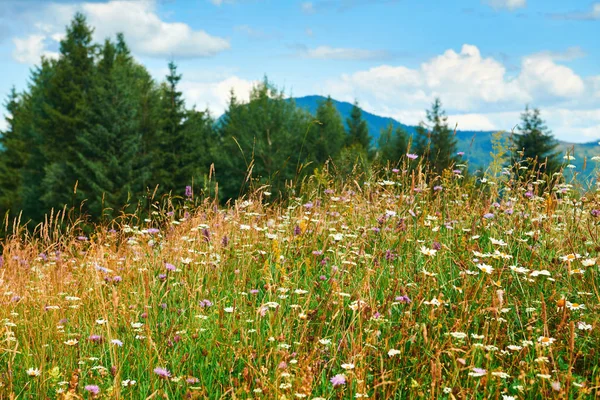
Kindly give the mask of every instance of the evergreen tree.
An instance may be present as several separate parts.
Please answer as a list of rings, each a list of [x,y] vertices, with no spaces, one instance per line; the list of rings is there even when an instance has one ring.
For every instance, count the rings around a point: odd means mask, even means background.
[[[7,124],[7,128],[4,132],[0,132],[0,216],[4,216],[6,212],[11,211],[13,215],[19,212],[18,208],[21,204],[20,193],[20,189],[22,185],[22,171],[27,162],[28,156],[28,149],[21,124],[22,120],[21,115],[21,101],[14,87],[13,87],[5,104],[8,114],[5,118]]]
[[[453,132],[449,128],[447,122],[447,116],[443,110],[440,99],[436,98],[433,103],[431,109],[426,111],[426,117],[431,130],[427,131],[424,123],[421,123],[417,129],[416,150],[424,159],[428,161],[433,171],[438,174],[453,165],[456,160],[456,151],[457,141]]]
[[[73,164],[77,159],[77,136],[88,127],[87,121],[89,102],[89,94],[94,74],[94,57],[95,47],[92,43],[92,37],[93,29],[88,26],[85,17],[78,12],[67,28],[66,36],[60,43],[60,55],[49,83],[45,109],[47,116],[40,124],[43,134],[43,151],[48,162],[44,169],[45,174],[42,184],[44,191],[42,198],[46,211],[52,207],[61,208],[66,204],[70,204],[76,201],[73,189],[78,184],[78,179],[73,168]]]
[[[378,150],[377,159],[382,163],[390,162],[394,164],[398,162],[402,156],[406,154],[408,150],[409,142],[408,134],[400,127],[397,127],[394,131],[392,124],[389,124],[387,128],[381,131],[378,143]]]
[[[346,138],[346,134],[342,119],[331,98],[328,96],[327,100],[320,102],[316,112],[316,121],[310,127],[304,147],[309,154],[309,159],[319,165],[324,164],[328,159],[337,157],[344,145]]]
[[[116,46],[107,39],[103,47],[94,82],[89,94],[90,102],[89,114],[87,120],[89,128],[77,135],[77,160],[72,164],[79,181],[80,196],[86,199],[88,209],[91,215],[98,217],[105,211],[112,210],[111,216],[142,192],[140,177],[135,174],[135,161],[141,145],[141,138],[137,113],[137,99],[131,94],[128,69],[132,69],[133,59],[123,54],[119,58]]]
[[[354,145],[360,145],[369,153],[371,146],[371,139],[366,122],[362,118],[362,112],[358,105],[358,102],[355,102],[349,118],[347,118],[346,123],[348,128],[348,132],[346,146],[350,147]]]
[[[297,167],[304,165],[307,156],[305,152],[299,152],[310,120],[308,113],[297,108],[294,102],[285,99],[284,94],[275,87],[265,78],[264,82],[252,89],[249,104],[240,104],[232,94],[229,106],[222,120],[219,130],[218,154],[215,154],[216,173],[220,192],[225,199],[235,198],[252,184],[269,184],[274,195],[281,195],[285,190],[286,182],[298,181],[301,173]]]
[[[555,151],[558,144],[540,116],[540,110],[536,108],[532,110],[527,105],[524,112],[521,115],[521,122],[518,127],[518,134],[512,138],[514,150],[513,157],[514,162],[520,161],[524,166],[531,167],[535,161],[542,172],[552,174],[560,169],[559,153]]]
[[[187,177],[182,169],[181,159],[183,154],[189,150],[184,134],[184,122],[186,114],[184,101],[182,93],[178,88],[178,84],[181,79],[181,75],[177,73],[177,68],[175,62],[169,62],[169,73],[166,77],[166,82],[161,86],[159,112],[159,129],[156,140],[150,152],[152,159],[152,173],[151,186],[158,186],[158,193],[163,194],[171,192],[181,192],[188,182],[191,183],[191,177]]]

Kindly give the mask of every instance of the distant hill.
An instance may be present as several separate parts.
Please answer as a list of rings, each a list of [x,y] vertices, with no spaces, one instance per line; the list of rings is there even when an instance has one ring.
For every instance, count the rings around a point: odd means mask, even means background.
[[[491,161],[492,136],[496,131],[467,131],[457,130],[456,135],[458,141],[457,150],[465,152],[465,157],[472,168],[476,168],[489,165]],[[568,151],[577,158],[571,163],[577,166],[576,171],[583,171],[584,162],[587,158],[586,172],[589,173],[596,163],[590,160],[593,156],[600,155],[600,147],[597,141],[586,143],[571,143],[559,141],[559,149],[564,155]],[[375,145],[382,129],[385,129],[390,123],[394,128],[400,127],[413,136],[416,131],[416,126],[406,125],[392,118],[379,116],[362,110],[362,114],[367,124]],[[324,96],[312,95],[303,97],[293,98],[297,106],[307,110],[314,116],[320,102],[326,100]],[[332,99],[344,122],[349,116],[353,106],[351,103],[339,101]]]

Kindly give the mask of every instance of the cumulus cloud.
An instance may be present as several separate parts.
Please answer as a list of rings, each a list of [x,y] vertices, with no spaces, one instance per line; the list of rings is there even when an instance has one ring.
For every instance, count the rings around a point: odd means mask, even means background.
[[[251,88],[259,82],[257,81],[250,81],[234,76],[229,77],[218,81],[202,81],[186,80],[184,76],[180,86],[187,104],[190,106],[195,105],[200,109],[209,108],[212,115],[218,118],[226,110],[230,97],[232,89],[237,99],[241,101],[248,101]]]
[[[47,35],[39,34],[33,34],[23,38],[13,38],[13,41],[15,48],[12,54],[13,58],[19,63],[32,64],[38,63],[42,56],[49,58],[58,58],[58,53],[46,50]]]
[[[64,26],[68,24],[75,12],[80,11],[87,16],[89,24],[95,28],[94,35],[95,39],[100,41],[107,37],[113,36],[118,32],[123,32],[133,52],[138,55],[154,57],[163,57],[192,58],[213,56],[231,47],[227,39],[212,35],[202,30],[194,30],[187,24],[176,22],[165,22],[156,14],[154,1],[148,0],[116,0],[105,3],[88,2],[79,4],[62,4],[52,3],[42,10],[38,16],[41,20],[34,25],[37,32],[25,38],[17,38],[13,40],[21,49],[15,52],[15,57],[31,61],[35,50],[39,53],[43,53],[46,48],[46,36],[59,41],[64,30]],[[28,44],[31,50],[28,54],[25,49]]]
[[[581,55],[579,50],[572,49],[561,53],[543,52],[523,57],[518,71],[509,73],[503,63],[491,57],[484,57],[476,46],[464,44],[459,52],[450,49],[414,68],[401,65],[381,65],[341,76],[326,83],[324,91],[336,98],[347,101],[359,99],[367,111],[396,118],[404,123],[415,124],[424,118],[423,110],[428,109],[434,97],[440,97],[449,114],[449,120],[452,125],[458,123],[459,129],[478,130],[511,129],[519,120],[520,113],[525,104],[530,103],[548,113],[548,120],[558,137],[571,134],[592,137],[589,126],[594,126],[598,111],[598,101],[591,100],[600,94],[600,76],[584,78],[578,75],[568,66],[560,64],[558,60],[566,60]]]
[[[304,46],[300,46],[297,55],[303,58],[330,60],[371,60],[387,58],[389,56],[386,51],[378,50],[372,50],[353,48],[336,48],[328,46],[319,46],[315,48],[308,48]]]
[[[487,0],[487,4],[496,9],[507,9],[511,11],[516,10],[514,9],[522,8],[526,7],[526,0]]]

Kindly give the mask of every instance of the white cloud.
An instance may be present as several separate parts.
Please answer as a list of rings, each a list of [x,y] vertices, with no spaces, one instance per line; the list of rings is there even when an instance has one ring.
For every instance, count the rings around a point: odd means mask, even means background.
[[[112,1],[108,3],[85,3],[82,7],[84,13],[88,16],[90,25],[96,27],[95,37],[100,38],[111,36],[120,31],[124,33],[133,51],[143,55],[162,57],[174,56],[182,58],[205,57],[212,56],[228,49],[230,45],[226,39],[211,35],[202,30],[194,30],[188,25],[183,23],[162,21],[154,11],[154,3],[147,1]]]
[[[18,63],[33,64],[39,63],[41,57],[44,56],[48,58],[57,58],[59,54],[45,50],[46,45],[45,44],[47,37],[42,34],[33,34],[23,38],[13,38],[13,41],[15,48],[12,54],[13,57]]]
[[[12,40],[20,47],[14,56],[31,61],[34,53],[43,53],[46,47],[45,38],[50,37],[55,41],[59,41],[64,33],[64,29],[76,11],[81,11],[87,16],[89,24],[95,28],[94,37],[95,41],[101,41],[108,37],[112,37],[119,32],[123,32],[133,52],[137,55],[163,58],[167,57],[186,58],[209,57],[231,48],[227,39],[211,35],[202,30],[194,30],[189,25],[178,22],[166,22],[160,19],[155,10],[155,2],[151,0],[114,0],[106,3],[100,3],[90,2],[78,4],[63,4],[51,3],[39,12],[38,18],[42,19],[35,24],[36,32],[25,38],[17,38]],[[27,52],[26,47],[32,49]],[[40,39],[43,34],[44,38]]]
[[[237,99],[244,102],[248,101],[250,92],[253,86],[257,84],[257,81],[250,81],[234,76],[218,81],[200,81],[186,80],[184,75],[180,87],[188,106],[196,105],[198,109],[209,108],[213,116],[218,117],[226,110],[230,97],[231,90],[233,90]]]
[[[516,10],[514,9],[522,8],[526,7],[526,0],[488,0],[487,3],[492,7],[496,9],[507,9],[511,11]]]
[[[519,121],[520,114],[526,103],[540,108],[557,137],[567,140],[588,140],[600,134],[595,128],[600,122],[600,118],[597,99],[600,94],[600,76],[583,78],[558,61],[580,56],[580,51],[573,48],[561,53],[543,52],[524,57],[521,61],[520,71],[510,74],[501,62],[491,57],[483,57],[477,47],[465,43],[459,53],[451,49],[412,68],[401,65],[382,65],[344,75],[336,79],[328,81],[322,91],[344,101],[358,99],[367,111],[381,115],[393,117],[404,123],[416,124],[424,118],[424,110],[429,108],[434,98],[439,96],[448,112],[450,125],[458,124],[459,129],[474,130],[512,129]]]
[[[369,60],[386,58],[388,56],[387,52],[378,50],[372,50],[352,48],[336,48],[328,46],[320,46],[315,48],[303,48],[297,53],[300,57],[313,59],[336,60]]]
[[[566,13],[550,14],[550,16],[557,19],[580,20],[600,20],[600,2],[597,2],[591,5],[591,10],[586,12],[570,12]]]

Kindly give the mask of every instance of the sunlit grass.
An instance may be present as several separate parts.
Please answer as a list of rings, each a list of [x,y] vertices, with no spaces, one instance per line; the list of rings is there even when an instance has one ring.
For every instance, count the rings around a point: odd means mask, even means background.
[[[591,398],[597,391],[599,372],[599,303],[597,254],[600,217],[599,197],[593,192],[584,194],[556,184],[548,195],[535,181],[518,184],[501,175],[473,181],[454,171],[428,182],[409,158],[396,170],[382,170],[368,179],[350,179],[340,183],[323,174],[306,184],[300,197],[281,204],[265,204],[262,190],[228,208],[207,201],[196,208],[158,210],[139,226],[99,227],[87,238],[76,230],[57,238],[47,232],[37,236],[16,236],[5,241],[0,276],[1,298],[0,398],[41,398],[144,398],[151,396],[174,398],[491,398]]]

